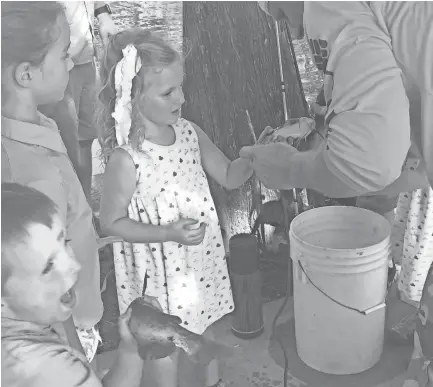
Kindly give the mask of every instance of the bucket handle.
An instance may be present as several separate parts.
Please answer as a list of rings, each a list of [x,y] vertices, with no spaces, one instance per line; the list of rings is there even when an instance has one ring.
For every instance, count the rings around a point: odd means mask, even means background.
[[[381,309],[386,306],[386,305],[385,301],[375,306],[369,308],[363,311],[343,304],[333,298],[327,294],[317,286],[314,283],[310,278],[304,269],[304,268],[302,264],[298,259],[298,263],[302,271],[311,284],[322,294],[333,302],[344,308],[351,310],[365,316],[371,313]]]

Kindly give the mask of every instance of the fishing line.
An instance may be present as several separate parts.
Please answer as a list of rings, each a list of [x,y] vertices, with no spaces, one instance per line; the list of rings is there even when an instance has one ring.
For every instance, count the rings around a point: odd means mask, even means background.
[[[276,335],[276,325],[278,320],[287,304],[287,303],[290,296],[289,281],[288,279],[286,294],[283,303],[274,318],[272,325],[271,338],[273,337],[279,345],[284,355],[284,370],[283,387],[288,387],[288,375],[289,369],[287,352],[282,342]],[[281,81],[281,90],[283,98],[283,105],[285,118],[285,122],[289,119],[288,115],[286,90],[285,86],[282,56],[282,49],[280,39],[281,38],[279,22],[275,20],[275,28],[277,40],[277,48]],[[305,210],[309,209],[308,197],[302,198],[302,189],[293,189],[292,192],[295,205],[295,215],[296,215]],[[300,81],[300,74],[293,43],[291,35],[287,30],[287,25],[286,28],[283,32],[284,37],[289,45],[290,51],[298,80]],[[284,227],[286,238],[289,242],[288,227],[289,229],[288,209],[282,200],[284,212]],[[300,91],[306,114],[308,116],[308,104],[307,104],[303,88],[301,81],[300,83]],[[300,141],[299,141],[292,145],[296,148],[300,145]],[[319,131],[315,130],[320,136],[323,140],[323,137]]]

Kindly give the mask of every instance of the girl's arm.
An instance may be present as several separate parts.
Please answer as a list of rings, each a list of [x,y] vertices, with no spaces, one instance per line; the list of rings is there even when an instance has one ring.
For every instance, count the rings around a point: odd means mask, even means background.
[[[203,130],[195,124],[191,122],[197,134],[199,143],[202,162],[203,167],[206,173],[210,175],[217,183],[228,189],[236,189],[242,185],[252,176],[253,172],[250,159],[239,158],[231,162],[215,144],[214,144]]]
[[[136,169],[133,161],[128,153],[122,149],[116,149],[111,156],[105,169],[100,211],[100,223],[102,232],[106,235],[120,236],[123,240],[132,243],[161,243],[170,240],[170,229],[165,226],[158,226],[140,223],[128,217],[128,207],[136,187]]]

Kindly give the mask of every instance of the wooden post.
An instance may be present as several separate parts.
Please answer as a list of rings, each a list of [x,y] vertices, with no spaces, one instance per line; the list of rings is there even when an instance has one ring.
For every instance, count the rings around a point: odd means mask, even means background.
[[[257,2],[183,2],[183,33],[184,45],[189,51],[185,64],[186,75],[184,85],[185,103],[182,109],[183,117],[196,123],[203,129],[220,149],[232,160],[238,157],[239,149],[245,145],[251,145],[253,141],[250,134],[245,109],[249,111],[257,138],[266,126],[276,127],[284,123],[284,115],[278,59],[277,45],[274,21],[258,8]],[[217,205],[227,250],[229,238],[234,234],[251,231],[248,216],[250,203],[250,183],[234,191],[227,191],[210,179],[211,192]],[[299,106],[300,102],[292,103],[291,98],[301,98],[300,94],[296,97],[290,94],[288,103],[292,106]],[[286,66],[294,65],[286,60]],[[289,73],[296,73],[292,68]]]

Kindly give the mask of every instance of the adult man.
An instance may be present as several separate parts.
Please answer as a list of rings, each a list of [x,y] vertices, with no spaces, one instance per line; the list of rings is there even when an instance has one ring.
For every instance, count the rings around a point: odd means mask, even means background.
[[[90,200],[92,172],[92,144],[97,135],[94,119],[94,115],[97,92],[97,76],[95,64],[96,53],[94,43],[94,16],[99,20],[99,31],[104,47],[107,43],[109,35],[116,33],[117,29],[111,17],[111,9],[106,2],[80,1],[63,1],[71,31],[71,45],[68,53],[74,63],[74,67],[70,72],[70,78],[64,100],[53,106],[45,106],[41,109],[44,114],[55,120],[58,125],[62,138],[88,201]]]
[[[415,3],[359,2],[336,3],[332,2],[304,2],[276,2],[267,2],[269,12],[278,19],[287,16],[293,37],[301,37],[304,26],[320,70],[325,72],[325,96],[328,106],[326,117],[327,139],[319,148],[302,154],[286,144],[273,144],[265,146],[246,147],[241,150],[241,155],[252,158],[257,176],[270,188],[312,188],[330,197],[353,197],[376,192],[397,194],[411,189],[427,187],[426,170],[433,185],[433,152],[429,151],[433,146],[433,131],[427,129],[433,125],[433,114],[429,108],[433,105],[433,52],[429,52],[433,36],[433,4],[426,2]],[[420,160],[417,168],[403,168],[408,158]],[[413,44],[416,35],[418,44]],[[398,33],[404,28],[405,34]]]
[[[278,189],[309,188],[317,190],[331,197],[345,197],[375,194],[392,196],[418,188],[433,188],[433,4],[426,2],[409,3],[401,2],[259,2],[262,8],[276,19],[287,18],[294,38],[300,38],[305,30],[318,68],[324,72],[324,91],[327,108],[325,119],[326,139],[317,149],[301,153],[284,143],[247,147],[241,150],[241,156],[251,158],[256,175],[269,187]],[[433,265],[427,276],[420,304],[415,341],[416,350],[408,372],[405,387],[433,386]],[[432,241],[433,235],[428,235],[426,241]]]

